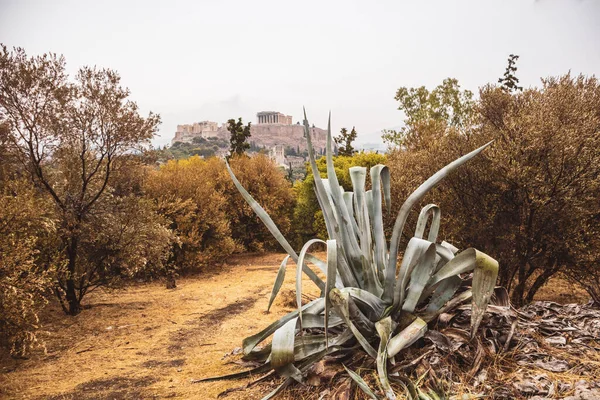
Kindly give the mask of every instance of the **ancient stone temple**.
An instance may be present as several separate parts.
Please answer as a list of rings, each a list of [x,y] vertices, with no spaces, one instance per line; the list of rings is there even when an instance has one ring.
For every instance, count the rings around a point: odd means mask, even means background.
[[[271,111],[263,111],[257,113],[258,124],[271,124],[292,125],[292,116],[285,115],[279,112]]]

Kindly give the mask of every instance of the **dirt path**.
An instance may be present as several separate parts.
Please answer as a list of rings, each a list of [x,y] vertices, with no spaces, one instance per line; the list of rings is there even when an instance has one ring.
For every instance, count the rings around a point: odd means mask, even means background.
[[[141,399],[153,398],[212,399],[226,389],[243,385],[247,380],[204,383],[191,383],[191,379],[217,375],[240,370],[239,365],[228,363],[233,357],[223,357],[241,344],[242,339],[257,332],[277,318],[293,309],[285,298],[276,301],[269,314],[265,312],[274,279],[283,254],[268,254],[259,256],[240,256],[233,259],[217,275],[180,279],[176,290],[166,290],[161,283],[145,284],[125,289],[91,294],[85,303],[91,306],[76,317],[66,317],[57,307],[50,307],[43,319],[45,334],[41,335],[46,343],[47,354],[36,353],[28,360],[2,359],[0,379],[0,397],[11,399]],[[228,399],[260,399],[267,388],[256,387],[249,391],[230,393]],[[282,292],[290,291],[293,287],[295,267],[292,263],[288,268]],[[304,286],[314,293],[314,286],[307,281]]]

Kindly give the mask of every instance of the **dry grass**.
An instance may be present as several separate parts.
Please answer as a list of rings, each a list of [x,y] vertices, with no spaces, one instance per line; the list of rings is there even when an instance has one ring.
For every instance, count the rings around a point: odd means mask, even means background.
[[[246,381],[228,381],[204,383],[190,383],[191,379],[217,375],[239,370],[239,366],[226,363],[225,355],[240,346],[243,339],[290,311],[290,307],[276,300],[269,314],[265,312],[274,279],[283,256],[279,254],[246,255],[233,258],[216,274],[185,278],[178,281],[178,289],[166,290],[162,283],[142,284],[120,290],[93,293],[84,301],[90,307],[75,317],[65,316],[57,305],[51,305],[44,314],[42,339],[46,342],[47,354],[35,353],[27,360],[14,360],[4,356],[1,361],[0,398],[15,399],[53,399],[214,398],[222,391],[241,384]],[[228,399],[259,399],[266,389],[258,387],[241,393],[232,392]],[[283,290],[292,290],[294,281],[294,264],[290,263]],[[305,285],[308,292],[315,286],[306,280]]]
[[[539,289],[534,298],[534,300],[553,301],[562,304],[576,303],[581,304],[587,303],[590,299],[589,294],[579,285],[573,283],[560,274],[551,278],[544,286]]]
[[[192,379],[239,371],[242,367],[232,362],[238,358],[225,355],[241,345],[242,340],[290,311],[293,304],[285,294],[293,289],[295,268],[291,262],[282,291],[283,297],[275,302],[270,313],[265,312],[273,282],[283,255],[278,254],[236,256],[215,273],[180,279],[176,290],[166,290],[162,283],[140,284],[120,290],[93,292],[85,302],[89,307],[76,317],[65,316],[57,305],[53,304],[44,312],[42,338],[46,344],[47,353],[39,351],[26,360],[15,360],[5,356],[0,359],[0,398],[13,399],[124,399],[148,398],[210,399],[227,389],[239,387],[250,380],[191,383]],[[553,279],[550,288],[543,288],[537,297],[552,300],[567,299],[588,300],[564,280]],[[228,393],[227,399],[260,399],[273,385],[268,383]],[[299,388],[281,398],[314,398],[315,391]],[[306,279],[304,286],[310,296],[318,295],[315,286]]]

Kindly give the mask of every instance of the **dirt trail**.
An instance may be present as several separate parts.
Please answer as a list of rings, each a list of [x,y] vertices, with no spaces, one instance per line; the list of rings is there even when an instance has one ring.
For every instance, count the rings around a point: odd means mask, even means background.
[[[241,370],[237,364],[225,363],[233,358],[224,355],[240,346],[243,338],[255,333],[292,309],[284,300],[276,301],[269,314],[265,312],[274,279],[283,254],[269,254],[257,256],[240,256],[233,259],[218,274],[184,278],[178,281],[178,289],[166,290],[161,283],[143,284],[125,289],[91,294],[85,303],[91,307],[75,317],[64,316],[58,307],[49,307],[43,318],[43,327],[48,333],[41,335],[47,345],[47,354],[35,353],[29,360],[2,359],[0,374],[0,397],[11,399],[140,399],[154,398],[213,399],[223,390],[243,385],[247,380],[200,383],[190,383],[191,379],[217,375]],[[231,392],[226,399],[260,399],[267,388],[256,387],[251,390]],[[290,263],[282,291],[293,289],[295,267]],[[314,286],[307,281],[304,286],[314,293]]]

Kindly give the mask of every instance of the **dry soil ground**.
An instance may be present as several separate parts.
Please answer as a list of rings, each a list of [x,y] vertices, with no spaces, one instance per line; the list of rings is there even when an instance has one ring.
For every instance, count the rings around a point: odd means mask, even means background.
[[[46,353],[38,351],[25,360],[16,360],[6,357],[0,359],[0,398],[13,399],[138,399],[144,398],[213,399],[222,391],[243,385],[249,380],[192,383],[193,379],[238,371],[242,367],[232,362],[237,357],[225,356],[241,344],[243,338],[255,333],[292,309],[293,302],[288,293],[293,289],[295,267],[290,263],[282,291],[284,295],[277,300],[269,313],[265,312],[273,282],[283,255],[278,254],[236,256],[216,273],[180,279],[176,290],[166,290],[162,283],[142,284],[115,291],[99,291],[89,295],[85,302],[89,307],[76,317],[66,317],[56,305],[49,306],[42,318],[44,333],[40,335],[46,345]],[[542,291],[542,297],[564,302],[585,300],[586,295],[558,280],[552,288]],[[248,390],[231,392],[226,399],[260,399],[271,387],[258,385]],[[307,292],[315,294],[315,287],[308,281],[304,281]]]

